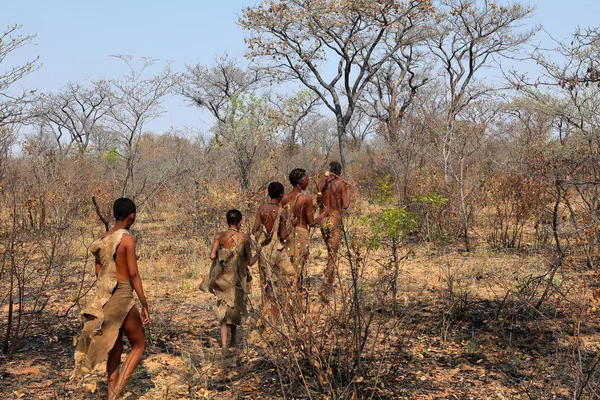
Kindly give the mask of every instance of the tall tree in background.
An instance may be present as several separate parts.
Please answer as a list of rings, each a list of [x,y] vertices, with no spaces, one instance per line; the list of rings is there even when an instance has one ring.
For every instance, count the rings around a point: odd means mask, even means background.
[[[378,123],[377,132],[383,139],[386,146],[385,152],[389,152],[388,160],[390,168],[393,172],[396,187],[399,189],[399,202],[407,204],[410,200],[409,189],[410,175],[419,152],[417,144],[424,135],[418,125],[414,124],[415,118],[407,118],[424,86],[431,80],[432,61],[416,46],[406,46],[398,51],[380,70],[373,81],[367,88],[366,95],[361,105],[367,115]]]
[[[140,66],[135,65],[132,56],[115,56],[125,62],[129,70],[127,75],[108,81],[109,121],[108,127],[118,139],[119,143],[117,153],[125,162],[126,166],[125,177],[122,185],[121,196],[127,195],[134,197],[144,189],[145,182],[136,182],[136,166],[139,156],[137,144],[139,139],[144,132],[145,124],[163,113],[161,101],[165,96],[169,94],[178,82],[179,76],[173,72],[169,64],[152,76],[147,76],[152,67],[156,64],[156,60],[146,58],[142,58]]]
[[[268,95],[260,91],[264,82],[263,70],[250,68],[242,69],[238,63],[227,55],[223,55],[217,58],[214,65],[206,66],[199,64],[189,66],[180,86],[181,93],[196,105],[210,112],[217,121],[212,129],[215,136],[212,142],[216,147],[225,149],[232,162],[241,190],[248,191],[250,187],[250,177],[262,150],[264,150],[276,125],[268,106]]]
[[[342,166],[348,163],[347,147],[347,127],[365,88],[387,61],[400,49],[419,40],[421,32],[420,25],[431,10],[430,2],[423,0],[406,1],[390,0],[373,1],[369,0],[336,1],[332,0],[265,0],[258,5],[245,9],[240,20],[240,25],[251,33],[246,39],[249,57],[264,60],[265,66],[279,78],[297,80],[314,92],[336,117],[339,148]]]
[[[571,229],[580,233],[582,248],[589,268],[595,268],[600,250],[600,233],[597,229],[600,219],[600,119],[598,112],[600,105],[600,28],[577,30],[570,42],[557,44],[556,48],[552,51],[536,49],[531,56],[541,70],[535,78],[513,71],[508,78],[521,95],[521,103],[527,101],[539,114],[552,121],[553,135],[556,139],[555,153],[548,156],[548,164],[552,166],[550,177],[556,181],[555,187],[564,194],[561,200],[569,210]]]
[[[489,0],[480,1],[470,0],[440,0],[437,11],[437,23],[433,27],[433,36],[428,42],[429,49],[441,64],[447,91],[447,102],[444,125],[439,131],[439,147],[446,186],[453,177],[458,182],[460,206],[465,246],[470,250],[469,235],[469,222],[467,206],[465,182],[466,173],[464,161],[453,167],[452,162],[462,152],[465,132],[461,133],[462,140],[457,141],[456,121],[460,119],[460,115],[472,102],[493,94],[497,89],[481,80],[480,72],[497,61],[499,57],[512,55],[534,35],[538,28],[519,31],[520,24],[531,15],[532,9],[517,3],[507,6],[502,6]]]
[[[299,131],[302,127],[302,123],[308,116],[314,112],[319,103],[319,99],[313,92],[306,90],[302,90],[292,95],[288,96],[276,94],[272,104],[275,110],[275,116],[279,126],[286,136],[284,139],[287,143],[286,152],[289,157],[293,156],[297,151],[297,143]]]
[[[74,83],[70,83],[55,93],[42,94],[39,98],[35,113],[41,125],[48,128],[53,134],[59,148],[65,147],[65,152],[69,152],[72,147],[76,147],[78,154],[83,155],[90,144],[90,140],[101,128],[102,122],[106,123],[106,115],[110,111],[109,102],[109,91],[105,81],[92,81],[89,87]]]

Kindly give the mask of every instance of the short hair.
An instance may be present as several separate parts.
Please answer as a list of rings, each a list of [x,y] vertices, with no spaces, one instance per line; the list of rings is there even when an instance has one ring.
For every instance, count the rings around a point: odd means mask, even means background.
[[[276,199],[283,195],[285,189],[283,184],[279,182],[273,182],[269,184],[268,189],[268,193],[270,198],[272,199]]]
[[[336,175],[340,175],[341,173],[342,168],[340,163],[336,161],[333,161],[329,163],[329,166],[330,172],[334,173]]]
[[[131,214],[136,212],[136,205],[131,199],[127,198],[118,198],[113,204],[113,213],[114,217],[117,221],[121,221],[127,218]]]
[[[231,225],[235,225],[239,223],[242,219],[242,213],[238,210],[236,209],[232,209],[234,210],[229,210],[226,215],[227,224],[231,226]]]
[[[289,176],[289,180],[292,186],[296,186],[303,180],[306,175],[306,170],[301,168],[297,168],[292,170]]]

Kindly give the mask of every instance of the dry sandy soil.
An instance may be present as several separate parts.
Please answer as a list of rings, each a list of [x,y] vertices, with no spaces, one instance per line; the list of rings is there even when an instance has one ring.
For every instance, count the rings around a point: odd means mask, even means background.
[[[578,377],[577,357],[585,361],[593,358],[600,342],[597,319],[586,305],[596,284],[595,274],[574,268],[560,273],[551,296],[538,313],[518,302],[519,296],[526,298],[526,277],[546,271],[547,258],[535,253],[495,253],[480,245],[474,253],[463,253],[457,246],[438,247],[428,244],[413,244],[411,255],[402,263],[399,283],[400,311],[400,329],[389,336],[385,351],[393,353],[393,364],[385,387],[373,391],[373,398],[442,399],[572,399]],[[180,250],[191,244],[154,246],[148,237],[140,247],[140,264],[146,292],[151,302],[151,325],[148,331],[149,347],[142,363],[131,380],[126,397],[130,399],[245,398],[282,398],[281,389],[288,383],[280,381],[275,368],[266,355],[259,336],[250,325],[241,331],[241,346],[234,358],[222,359],[218,343],[218,325],[213,313],[215,301],[211,295],[199,292],[198,285],[208,267],[204,249],[191,253]],[[0,398],[47,399],[88,399],[105,398],[106,392],[102,365],[97,373],[78,386],[67,383],[72,364],[74,332],[67,327],[77,325],[76,313],[63,326],[54,315],[64,309],[65,304],[57,300],[49,305],[32,330],[30,339],[11,359],[0,359]],[[310,262],[310,274],[315,294],[325,260],[325,251],[316,236]],[[288,398],[310,398],[302,388],[288,388]],[[443,318],[457,304],[461,307],[452,318]],[[348,272],[345,266],[341,268],[342,286],[347,280]],[[328,398],[325,394],[311,393],[312,398]],[[258,302],[258,287],[252,293],[254,303]],[[374,260],[372,275],[377,275],[378,264]],[[385,310],[374,310],[380,316],[389,315]],[[311,301],[318,302],[316,295],[311,295]],[[590,376],[590,384],[594,383],[595,376]],[[581,345],[574,351],[577,340]]]

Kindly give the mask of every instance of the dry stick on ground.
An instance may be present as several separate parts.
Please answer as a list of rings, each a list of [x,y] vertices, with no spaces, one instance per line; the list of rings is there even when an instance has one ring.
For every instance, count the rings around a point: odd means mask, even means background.
[[[578,400],[582,397],[584,389],[586,388],[589,383],[590,378],[593,373],[596,369],[598,365],[600,362],[600,357],[597,357],[596,360],[590,369],[587,371],[585,380],[582,385],[581,387],[575,395],[574,398]]]

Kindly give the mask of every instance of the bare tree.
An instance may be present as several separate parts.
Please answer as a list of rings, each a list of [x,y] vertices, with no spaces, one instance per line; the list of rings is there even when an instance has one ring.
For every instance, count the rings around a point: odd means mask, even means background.
[[[86,87],[76,83],[70,83],[55,93],[42,94],[39,98],[35,113],[38,119],[38,123],[47,128],[52,132],[59,147],[65,147],[64,151],[68,153],[72,146],[76,146],[78,154],[83,155],[88,148],[91,139],[98,131],[102,130],[102,124],[107,122],[107,114],[110,110],[109,105],[109,91],[105,81],[91,81],[91,87]]]
[[[289,96],[279,95],[275,95],[275,99],[271,102],[273,107],[276,111],[275,116],[279,126],[285,132],[287,144],[287,155],[291,157],[297,152],[297,143],[299,131],[302,125],[302,121],[314,112],[319,103],[318,97],[311,91],[304,90],[298,92],[294,95]]]
[[[246,191],[250,188],[250,179],[252,171],[266,145],[272,138],[277,123],[274,114],[268,105],[268,93],[262,93],[260,89],[264,81],[262,72],[251,68],[243,69],[227,55],[219,56],[214,65],[210,66],[197,65],[188,67],[188,71],[184,76],[181,88],[181,93],[195,104],[209,111],[215,117],[216,122],[212,129],[215,136],[212,143],[218,148],[223,147],[231,161],[239,183],[241,190]]]
[[[206,109],[220,122],[224,124],[230,123],[236,112],[235,108],[236,104],[231,100],[243,95],[254,95],[263,84],[264,74],[262,70],[251,68],[244,70],[227,53],[217,57],[213,66],[206,66],[199,64],[187,67],[187,71],[184,75],[182,83],[179,88],[182,95],[198,106]]]
[[[392,56],[376,75],[371,85],[367,86],[367,94],[361,105],[365,112],[378,123],[377,132],[383,139],[388,147],[390,167],[394,172],[396,187],[400,189],[399,194],[399,200],[405,204],[409,199],[408,189],[411,171],[416,157],[418,153],[416,144],[423,141],[417,138],[424,135],[418,124],[414,124],[415,118],[407,118],[408,113],[412,110],[418,94],[421,90],[431,79],[431,63],[417,47],[412,45],[401,48],[398,53]]]
[[[521,45],[528,41],[537,30],[537,27],[520,33],[517,29],[520,22],[531,15],[533,10],[516,3],[509,7],[500,6],[496,3],[486,0],[479,3],[473,0],[441,0],[438,11],[440,21],[434,26],[435,34],[428,44],[430,50],[440,63],[448,91],[448,103],[446,115],[446,128],[443,135],[441,155],[444,165],[446,183],[449,178],[450,147],[453,139],[453,124],[463,109],[472,101],[493,92],[495,88],[478,81],[478,74],[481,70],[489,67],[496,61],[495,57],[512,55],[519,50]]]
[[[38,61],[40,57],[37,57],[20,65],[10,67],[6,70],[2,68],[5,60],[11,53],[25,46],[30,45],[36,35],[19,35],[17,32],[23,25],[14,24],[7,27],[4,31],[0,33],[0,126],[18,121],[24,117],[25,107],[31,92],[23,91],[12,91],[11,86],[35,70],[39,67]]]
[[[443,167],[445,182],[447,186],[451,178],[451,157],[459,151],[462,145],[454,146],[457,135],[455,129],[457,120],[470,103],[492,94],[497,89],[478,80],[480,71],[491,65],[499,57],[512,55],[535,34],[537,28],[519,31],[520,22],[531,15],[533,10],[518,3],[505,7],[488,0],[477,2],[473,0],[440,0],[438,8],[438,22],[432,27],[434,31],[433,36],[428,42],[429,49],[441,64],[447,91],[447,102],[444,125],[440,132],[440,155]],[[470,249],[468,219],[467,215],[462,215],[465,247]],[[467,208],[464,199],[464,188],[459,188],[462,214]],[[460,179],[459,186],[463,185],[466,180]],[[465,176],[459,171],[456,176]]]
[[[556,150],[553,173],[558,181],[555,186],[563,195],[561,200],[569,210],[570,216],[569,220],[575,232],[584,232],[581,249],[585,256],[587,265],[591,268],[596,264],[595,259],[600,252],[600,234],[596,233],[594,228],[600,220],[600,138],[597,134],[600,129],[600,118],[597,111],[600,106],[600,76],[598,70],[598,57],[600,53],[599,29],[577,30],[570,42],[558,43],[556,48],[551,51],[536,48],[531,56],[540,68],[539,76],[534,78],[512,71],[507,78],[519,92],[522,100],[531,103],[536,112],[552,122],[552,130],[560,146]]]
[[[364,103],[366,112],[381,123],[384,131],[384,138],[389,144],[394,145],[399,141],[399,132],[405,116],[415,100],[418,91],[431,80],[431,64],[416,46],[408,46],[399,49],[398,53],[392,56],[389,62],[382,67],[371,84],[368,88]]]
[[[336,117],[338,141],[342,165],[347,164],[347,127],[366,87],[386,62],[401,48],[419,40],[421,23],[431,10],[429,1],[416,1],[399,2],[395,0],[373,1],[292,0],[288,1],[266,0],[256,6],[245,9],[240,20],[240,25],[251,33],[246,40],[248,47],[248,57],[263,59],[266,67],[280,79],[298,80],[317,95]],[[328,76],[333,64],[333,76]]]
[[[163,111],[160,101],[173,90],[179,79],[178,75],[173,72],[169,63],[162,70],[150,77],[144,77],[155,64],[157,60],[145,58],[141,58],[141,66],[136,67],[131,56],[122,56],[114,56],[125,62],[130,72],[123,77],[107,81],[109,91],[108,100],[108,129],[113,132],[120,142],[116,153],[125,161],[125,175],[122,186],[121,195],[128,194],[133,197],[144,189],[146,182],[136,182],[136,166],[139,157],[137,144],[139,139],[144,132],[145,124],[149,121],[159,116]]]

